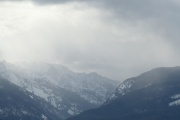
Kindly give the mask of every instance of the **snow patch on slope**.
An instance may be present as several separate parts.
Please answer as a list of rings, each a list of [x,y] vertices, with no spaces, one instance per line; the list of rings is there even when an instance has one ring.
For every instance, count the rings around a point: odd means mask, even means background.
[[[48,119],[43,113],[42,116],[41,116],[43,120],[48,120]]]
[[[122,84],[118,87],[118,92],[122,94],[122,95],[126,95],[125,94],[124,90],[129,89],[132,85],[134,81],[132,80],[133,81],[129,81]]]
[[[172,99],[176,99],[180,98],[180,94],[177,94],[171,97]]]
[[[177,94],[173,96],[172,95],[171,99],[175,99],[175,101],[174,101],[170,103],[169,102],[169,106],[176,106],[180,105],[180,94]]]
[[[113,94],[109,97],[108,101],[114,100],[115,99],[120,95],[125,95],[127,92],[129,88],[131,88],[134,82],[134,80],[127,80],[129,81],[125,81],[121,84],[120,85]]]
[[[68,112],[70,115],[74,115],[74,111],[73,111],[70,109],[69,108]]]
[[[169,103],[169,106],[175,106],[180,105],[180,99],[178,100],[177,100],[173,102]]]

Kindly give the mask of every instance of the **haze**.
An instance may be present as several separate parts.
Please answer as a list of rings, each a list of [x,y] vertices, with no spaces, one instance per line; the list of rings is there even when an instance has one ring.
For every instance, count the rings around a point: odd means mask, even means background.
[[[156,67],[171,66],[176,66],[180,65],[180,57],[179,53],[180,49],[179,33],[180,29],[180,2],[177,0],[140,0],[136,1],[132,0],[0,0],[0,60],[5,60],[9,62],[17,62],[21,61],[34,62],[58,63],[78,72],[95,72],[113,79],[122,80],[139,74]]]

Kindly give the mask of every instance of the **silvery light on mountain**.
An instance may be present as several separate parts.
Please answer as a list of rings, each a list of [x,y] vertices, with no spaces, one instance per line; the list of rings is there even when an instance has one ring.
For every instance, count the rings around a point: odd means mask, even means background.
[[[24,63],[10,64],[4,61],[5,62],[0,62],[0,76],[8,80],[14,84],[31,93],[42,98],[49,103],[59,110],[64,113],[62,116],[63,119],[69,117],[69,116],[78,114],[83,111],[88,109],[97,107],[101,105],[109,96],[114,91],[117,86],[119,82],[111,80],[107,78],[101,76],[95,73],[86,74],[84,73],[76,73],[63,66],[57,64],[35,63]]]

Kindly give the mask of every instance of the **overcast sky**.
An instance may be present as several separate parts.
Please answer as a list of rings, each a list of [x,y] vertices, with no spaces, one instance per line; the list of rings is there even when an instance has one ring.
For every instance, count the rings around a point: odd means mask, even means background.
[[[27,61],[28,62],[37,62],[58,63],[68,67],[72,70],[79,72],[96,72],[104,76],[118,80],[123,80],[129,77],[135,76],[141,73],[156,67],[180,66],[180,32],[180,0],[0,0],[0,60],[5,60],[11,62]]]

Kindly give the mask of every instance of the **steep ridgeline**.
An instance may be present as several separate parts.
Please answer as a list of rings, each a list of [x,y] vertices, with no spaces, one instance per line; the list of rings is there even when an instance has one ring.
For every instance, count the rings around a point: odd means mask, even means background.
[[[180,118],[180,67],[175,67],[173,68],[160,68],[154,69],[139,76],[125,80],[116,90],[108,100],[100,107],[96,109],[89,110],[67,120],[179,120]]]
[[[24,90],[4,79],[0,78],[0,120],[62,120],[61,118],[61,114],[60,114],[58,109],[55,108],[47,102],[40,98]]]
[[[109,79],[101,76],[95,73],[86,74],[82,73],[75,73],[64,67],[56,64],[34,63],[30,64],[26,63],[11,64],[4,62],[0,62],[0,77],[6,79],[14,84],[31,93],[42,98],[60,111],[60,113],[63,113],[61,117],[64,119],[70,116],[78,114],[83,111],[88,109],[97,107],[103,103],[113,92],[117,86],[116,86],[118,82]]]

